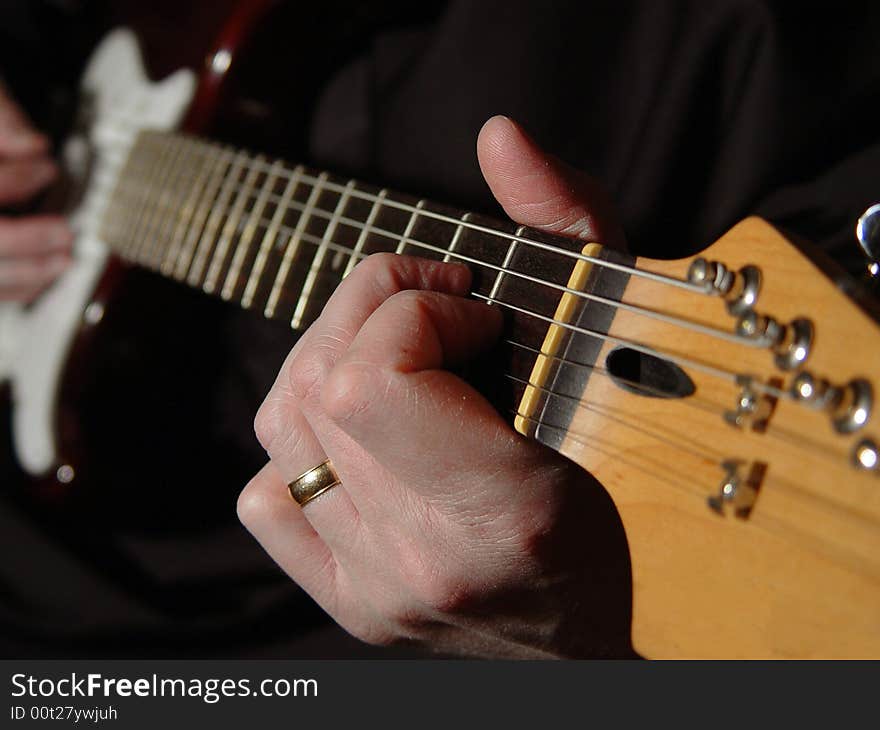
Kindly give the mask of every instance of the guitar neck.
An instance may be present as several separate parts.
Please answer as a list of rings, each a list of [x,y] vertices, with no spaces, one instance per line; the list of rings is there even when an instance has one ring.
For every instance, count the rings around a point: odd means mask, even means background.
[[[472,295],[504,307],[509,322],[499,368],[507,378],[494,385],[496,406],[517,414],[517,429],[557,449],[561,444],[574,404],[558,398],[550,399],[529,384],[539,369],[541,382],[568,381],[574,397],[590,372],[543,357],[549,337],[555,350],[570,332],[554,324],[560,317],[594,328],[606,328],[613,314],[610,308],[595,303],[587,312],[583,300],[563,293],[571,285],[611,296],[621,293],[628,277],[615,268],[593,267],[578,259],[584,242],[546,234],[355,181],[178,134],[142,132],[123,165],[103,218],[100,237],[122,258],[301,330],[317,317],[340,281],[366,256],[383,251],[467,264],[473,272]],[[591,255],[625,266],[633,260],[595,246]],[[520,410],[523,403],[529,404],[525,417]],[[594,357],[592,350],[581,357]]]
[[[102,239],[123,258],[272,318],[287,321],[295,329],[302,329],[317,317],[335,287],[365,256],[382,251],[464,263],[479,267],[483,274],[474,291],[494,299],[500,292],[517,247],[515,226],[318,171],[177,134],[143,132],[135,142],[109,203],[101,230]],[[565,262],[569,272],[573,262]]]

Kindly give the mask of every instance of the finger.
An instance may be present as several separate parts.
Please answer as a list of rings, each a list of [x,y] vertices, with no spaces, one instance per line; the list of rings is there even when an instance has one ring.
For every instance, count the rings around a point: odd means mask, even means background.
[[[45,289],[47,285],[42,285],[38,286],[14,286],[10,287],[0,286],[0,302],[8,302],[29,303],[35,300]]]
[[[63,253],[49,256],[21,258],[0,258],[0,287],[8,289],[25,288],[41,288],[46,286],[68,267],[71,259]]]
[[[56,216],[35,216],[20,219],[0,218],[0,257],[22,257],[28,255],[36,255],[56,253],[69,253],[73,243],[73,234],[65,220]]]
[[[53,162],[47,158],[38,158],[34,159],[23,159],[7,160],[0,162],[0,205],[6,205],[20,203],[27,200],[50,184],[55,178],[57,174],[57,168]]]
[[[288,358],[273,389],[281,412],[292,402],[299,407],[309,426],[327,450],[357,510],[363,506],[358,491],[374,479],[369,458],[327,417],[320,405],[321,386],[337,360],[343,355],[365,321],[385,301],[396,293],[411,289],[432,290],[461,294],[468,290],[471,277],[468,268],[458,265],[389,254],[381,254],[370,257],[360,264],[331,297],[320,316]]]
[[[461,295],[468,291],[471,279],[470,271],[465,266],[392,254],[377,254],[364,259],[340,285],[328,301],[320,317],[307,334],[307,344],[303,345],[298,356],[290,362],[296,365],[291,373],[293,389],[301,397],[306,397],[315,385],[321,381],[337,358],[343,354],[364,322],[384,301],[398,292],[410,289],[436,291]]]
[[[337,369],[357,365],[370,369],[375,368],[406,373],[438,368],[449,368],[475,357],[494,343],[500,333],[504,319],[498,308],[483,302],[435,292],[403,291],[388,299],[374,312],[363,326],[342,360],[337,363]]]
[[[336,561],[330,549],[306,518],[303,512],[292,503],[284,478],[270,462],[246,486],[239,497],[237,507],[239,519],[280,567],[327,611],[333,614],[337,603]]]
[[[524,225],[589,241],[595,241],[620,250],[625,249],[625,240],[609,196],[596,181],[542,150],[514,121],[502,116],[494,116],[485,123],[478,136],[477,153],[481,170],[494,196],[513,220]]]
[[[321,402],[328,417],[399,480],[414,483],[454,483],[458,466],[491,461],[494,450],[510,447],[515,437],[488,402],[456,376],[436,368],[473,356],[490,344],[500,330],[500,317],[493,307],[454,297],[408,292],[389,299],[367,321],[344,357],[338,362],[323,388]],[[491,440],[474,440],[473,433],[492,434]],[[436,459],[424,459],[425,452],[438,455]],[[406,431],[400,431],[400,422],[407,423]]]
[[[255,429],[258,439],[269,455],[276,470],[287,484],[325,461],[327,454],[296,403],[289,400],[282,389],[274,386],[261,406],[255,419]],[[302,511],[318,533],[337,555],[349,548],[355,540],[358,521],[357,511],[347,493],[343,483],[319,495],[302,507]],[[289,493],[287,497],[291,508],[298,508]]]

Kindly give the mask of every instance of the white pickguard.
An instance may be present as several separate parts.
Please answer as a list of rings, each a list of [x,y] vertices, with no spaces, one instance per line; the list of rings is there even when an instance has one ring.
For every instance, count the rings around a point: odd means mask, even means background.
[[[96,306],[89,307],[92,293],[107,263],[108,250],[98,234],[102,215],[121,168],[137,133],[144,129],[173,129],[179,124],[194,95],[196,83],[195,73],[184,69],[156,84],[147,80],[135,36],[128,30],[115,30],[104,39],[92,56],[81,84],[82,98],[91,104],[91,122],[86,133],[70,138],[64,147],[62,163],[73,178],[85,178],[86,193],[68,217],[76,236],[73,265],[33,306],[26,309],[13,305],[0,306],[0,382],[11,379],[13,398],[13,435],[17,455],[24,469],[38,476],[59,467],[55,430],[56,403],[63,368],[73,337],[85,319],[87,324],[95,324],[102,314]]]

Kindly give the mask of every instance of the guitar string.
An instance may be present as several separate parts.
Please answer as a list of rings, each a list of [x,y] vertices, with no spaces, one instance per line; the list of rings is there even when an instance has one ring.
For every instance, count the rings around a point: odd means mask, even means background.
[[[336,245],[331,242],[329,248],[338,250],[338,251],[347,255],[350,253],[350,249],[340,246]],[[493,301],[502,305],[502,306],[506,303],[495,298]],[[366,258],[367,254],[361,254],[360,257],[362,258]],[[687,401],[689,405],[694,405],[691,401]],[[317,237],[313,237],[317,241]],[[638,385],[637,383],[632,385]],[[719,413],[723,412],[719,410]]]
[[[564,326],[565,324],[536,313],[528,310],[520,309],[521,313],[532,316],[541,318],[549,322],[559,324]],[[478,298],[482,298],[487,301],[494,302],[503,306],[515,306],[497,299],[491,299],[487,297],[481,297],[481,295],[474,293]],[[350,253],[350,249],[342,246],[334,245],[329,246],[347,255]],[[589,336],[599,336],[604,333],[600,333],[591,331],[587,331],[583,328],[580,329],[583,329],[582,334],[585,334]],[[692,363],[686,362],[683,364],[699,367],[704,365],[700,363]],[[446,250],[435,247],[431,247],[436,249],[438,253],[451,253]],[[477,265],[483,265],[487,262],[482,262],[478,260],[472,260],[473,263]],[[420,242],[413,240],[407,241],[419,247]],[[644,350],[650,354],[654,354],[654,350],[650,349]],[[718,370],[712,367],[709,374],[717,374],[711,371],[716,371]],[[365,258],[367,254],[361,254],[359,258]],[[402,236],[397,239],[399,240],[403,240]],[[500,267],[494,267],[497,271]],[[575,289],[571,291],[578,293]],[[638,343],[628,343],[631,344],[640,344]],[[315,235],[314,239],[318,239]],[[511,272],[515,274],[519,272]],[[535,283],[541,283],[540,281]],[[726,375],[730,375],[728,372]]]
[[[673,355],[632,340],[573,325],[509,303],[498,299],[472,292],[474,297],[517,311],[522,314],[570,329],[584,335],[626,346],[646,354],[666,359],[681,366],[695,368],[714,376],[735,382],[740,378],[741,374],[712,366],[678,355]],[[366,259],[369,254],[358,252],[332,241],[323,241],[322,237],[297,230],[289,226],[281,225],[278,229],[291,236],[296,235],[302,240],[315,245],[325,245],[333,250],[361,260]],[[775,397],[782,398],[792,397],[788,392],[759,382],[754,382],[755,388]],[[519,272],[492,266],[472,258],[471,262],[478,266],[486,266],[491,269],[516,276]],[[406,243],[424,250],[425,245],[407,238]],[[449,252],[438,247],[429,247],[437,252],[456,256],[455,252]],[[258,223],[267,224],[267,220],[262,220]],[[371,231],[376,230],[370,226]],[[402,236],[397,239],[402,240]]]
[[[641,306],[579,290],[519,271],[424,242],[410,236],[386,230],[374,225],[369,225],[369,232],[388,239],[454,258],[459,261],[476,265],[535,284],[547,287],[583,300],[594,301],[601,304],[658,320],[674,326],[691,330],[712,337],[756,349],[766,346],[759,340]],[[335,218],[340,223],[362,231],[367,226],[362,222],[340,215]],[[333,218],[334,212],[315,206],[310,209],[310,213],[329,221]],[[304,213],[306,204],[291,200],[285,204],[289,207]],[[272,193],[265,198],[270,202],[278,204],[283,196]],[[233,192],[240,192],[245,187],[240,185],[231,187]],[[256,191],[247,196],[247,200],[258,197],[260,192]],[[257,224],[268,223],[267,219],[258,219]],[[141,188],[149,189],[150,185],[142,182]],[[251,219],[243,219],[242,223]]]
[[[511,275],[541,285],[547,286],[582,299],[597,301],[607,306],[618,308],[624,307],[634,312],[664,319],[668,323],[678,326],[694,328],[703,326],[658,312],[577,290],[522,273],[504,266],[500,266],[422,242],[412,238],[371,226],[370,229],[377,234],[425,250],[429,250],[496,271],[500,274]],[[678,363],[702,369],[713,374],[728,378],[737,378],[736,374],[679,357]],[[775,397],[791,397],[790,393],[755,381],[755,388]],[[754,342],[723,331],[707,328],[714,334],[722,335],[739,343],[755,346]],[[361,223],[340,215],[340,221],[357,228],[367,228]],[[316,207],[313,211],[329,219],[332,214]],[[633,346],[645,346],[619,338],[621,342]],[[658,353],[654,349],[645,347],[644,352],[651,355]],[[521,313],[539,317],[544,316],[521,309]],[[600,333],[582,330],[582,334],[598,336]],[[502,303],[503,306],[512,307],[509,303]],[[258,224],[268,222],[259,219]],[[489,302],[493,299],[483,297]],[[209,147],[205,142],[200,144]],[[544,319],[551,322],[556,320]]]
[[[346,253],[346,256],[348,253],[348,249],[342,248],[340,247],[342,251]],[[690,405],[694,405],[694,404],[690,399],[686,402]],[[721,410],[719,410],[719,414],[720,413],[724,412]],[[517,344],[519,343],[515,343],[513,344]],[[555,358],[553,359],[557,359],[559,358]],[[638,384],[634,384],[632,385],[636,385]],[[480,262],[475,262],[478,263]]]
[[[790,536],[793,541],[807,541],[812,543],[813,549],[822,553],[828,558],[855,570],[874,580],[880,579],[880,572],[867,565],[863,556],[853,556],[817,537],[795,528],[789,523],[776,518],[759,509],[752,509],[748,516],[742,522],[774,537]],[[561,433],[566,438],[584,448],[594,450],[624,464],[628,465],[654,479],[660,480],[692,497],[696,496],[701,502],[705,502],[710,496],[719,496],[720,488],[718,494],[708,494],[705,488],[686,481],[675,481],[667,475],[671,473],[676,480],[679,476],[669,469],[668,463],[663,465],[666,472],[656,472],[614,450],[596,445],[596,442],[607,444],[608,442],[592,434],[582,434],[554,424],[542,423],[544,427]],[[845,506],[826,499],[831,506],[852,514],[872,529],[877,526],[877,520],[870,516],[854,512]],[[772,477],[768,471],[767,484],[762,485],[759,493],[769,486],[771,477],[775,486],[783,485],[794,486],[778,477]],[[538,424],[535,419],[520,413],[515,409],[511,409],[510,414]],[[803,494],[803,490],[796,490]]]
[[[505,343],[564,364],[594,372],[613,381],[617,380],[635,389],[647,390],[651,395],[664,398],[669,396],[663,391],[644,384],[614,375],[606,369],[599,366],[581,362],[557,355],[552,355],[539,349],[511,339],[504,339]],[[768,423],[762,434],[777,438],[797,448],[803,448],[818,454],[838,467],[842,461],[848,460],[846,454],[829,449],[826,445],[799,434],[793,433],[772,423]],[[692,397],[687,397],[678,401],[689,407],[698,409],[723,419],[728,409],[710,401]],[[564,394],[547,391],[551,394],[564,397],[571,397]],[[529,383],[532,387],[539,388],[535,383]]]
[[[533,242],[528,241],[528,239],[524,239],[520,237],[516,237],[506,236],[506,234],[501,234],[500,232],[494,231],[490,229],[486,229],[486,232],[496,235],[500,236],[504,235],[508,240],[520,240],[520,242],[528,244]],[[548,318],[544,318],[542,315],[538,315],[538,313],[529,312],[528,310],[524,310],[520,313],[530,316],[538,316],[542,318],[546,321],[553,321]],[[449,222],[453,223],[457,225],[461,224],[462,222],[455,219],[454,218],[444,217]],[[482,297],[489,301],[493,301],[498,304],[510,306],[507,303],[496,300],[488,299],[490,298]],[[338,245],[334,248],[340,249],[342,253],[347,253],[350,251],[344,247]],[[548,428],[557,428],[550,424],[543,422],[539,422],[543,427]],[[570,290],[569,292],[576,296],[584,294],[575,290]],[[438,249],[438,252],[446,254],[449,253],[453,253],[455,252],[450,252],[445,249]],[[471,262],[482,266],[489,262],[476,261]],[[526,417],[521,414],[517,414],[529,420],[534,421],[535,419],[530,418]],[[408,242],[418,246],[418,242],[410,240]],[[549,282],[542,282],[540,280],[534,283],[542,283],[554,285]],[[510,273],[515,274],[519,272],[507,271],[504,273]],[[598,261],[594,261],[593,263],[598,263],[601,265],[602,262]],[[384,235],[382,232],[378,231],[376,232],[380,235]],[[556,324],[565,324],[560,322],[553,322]],[[592,333],[585,332],[583,334],[589,335]],[[420,215],[422,210],[423,209],[418,209]],[[398,237],[397,236],[398,240],[402,240],[402,237]],[[565,251],[561,249],[562,250],[557,251],[561,253]],[[359,258],[364,258],[367,256],[363,255]],[[534,387],[539,387],[532,384],[530,384]],[[470,227],[475,228],[475,226],[465,226]],[[396,237],[393,233],[391,237]],[[528,383],[528,381],[524,381],[522,382]],[[606,413],[604,417],[608,417]],[[584,444],[585,446],[589,446],[588,444]],[[358,197],[364,197],[363,195]],[[413,209],[414,212],[417,209]],[[655,474],[651,476],[656,476]],[[656,438],[656,434],[654,437]],[[412,207],[408,206],[410,208]]]
[[[530,386],[553,397],[559,397],[574,403],[576,407],[591,411],[602,417],[644,434],[655,440],[659,440],[696,456],[722,465],[725,457],[715,457],[708,452],[702,453],[688,446],[652,432],[642,425],[645,419],[626,419],[619,416],[610,415],[601,409],[614,410],[608,406],[560,392],[536,384],[508,373],[504,373],[505,377],[526,386]],[[773,480],[778,486],[802,496],[862,520],[873,526],[878,520],[862,513],[851,507],[824,495],[818,495],[773,473]],[[594,365],[589,365],[545,354],[544,356],[582,367],[610,378],[613,376],[606,370]],[[815,443],[807,446],[811,454],[818,454],[840,467],[841,463],[834,458],[834,454],[823,449]],[[683,404],[696,407],[713,414],[723,413],[723,409],[716,409],[711,406],[704,406],[690,399],[685,399]],[[504,342],[544,355],[541,351],[508,339]],[[667,426],[665,433],[684,442],[684,438]],[[646,388],[639,383],[629,380],[616,378],[638,388]],[[797,448],[801,447],[797,437],[790,433],[792,444]],[[531,419],[538,424],[544,424],[543,418]],[[782,433],[789,433],[777,428]]]
[[[504,373],[504,377],[523,386],[532,388],[550,397],[560,398],[573,404],[576,408],[590,411],[603,418],[644,434],[650,438],[664,443],[695,456],[712,461],[720,466],[726,458],[722,455],[710,455],[710,451],[700,452],[687,444],[688,439],[669,427],[660,428],[655,424],[649,424],[645,418],[629,420],[605,411],[620,410],[591,401],[554,390],[508,373]],[[841,466],[833,455],[823,449],[817,452],[836,466]],[[685,399],[684,405],[689,406],[696,405]],[[641,384],[630,382],[634,387],[643,388]],[[658,432],[650,431],[649,425],[657,428]],[[703,443],[696,441],[699,446],[706,447]],[[538,418],[536,422],[541,423],[543,418]],[[801,447],[795,442],[794,447]],[[614,377],[607,373],[608,378]],[[830,500],[831,504],[837,504]]]
[[[648,309],[587,293],[525,274],[509,268],[477,259],[370,225],[369,230],[379,235],[420,249],[442,254],[507,275],[558,290],[584,300],[593,300],[610,307],[623,309],[662,320],[670,324],[729,339],[737,343],[760,347],[760,343],[722,331]],[[679,356],[663,355],[674,362],[699,369],[719,377],[736,380],[740,375]],[[581,333],[628,345],[647,354],[660,355],[661,351],[627,339],[581,329]],[[790,393],[755,380],[753,387],[765,394],[780,398],[792,398]],[[322,239],[302,231],[298,233],[290,226],[280,225],[279,230],[317,245],[326,244]],[[564,323],[521,308],[520,313],[545,319],[549,322],[569,327]],[[361,230],[367,227],[361,223],[339,215],[338,220]],[[365,258],[365,254],[357,257],[355,252],[337,244],[335,250],[351,254],[353,258]],[[329,219],[333,215],[328,211],[312,208],[313,212]],[[492,302],[498,300],[475,293],[477,297]],[[269,224],[268,220],[260,219],[257,224]],[[508,303],[500,303],[504,306],[511,308],[515,306]]]
[[[379,203],[383,206],[395,208],[416,215],[448,223],[502,238],[507,242],[517,242],[534,248],[538,248],[577,260],[588,262],[604,268],[610,268],[636,276],[650,279],[663,284],[685,289],[700,294],[707,294],[707,287],[656,272],[595,257],[524,237],[499,231],[487,226],[471,222],[360,190],[355,187],[350,190],[350,197],[358,198],[374,204]],[[333,192],[343,193],[346,189],[345,185],[326,180],[320,180],[320,176],[288,169],[282,160],[282,171],[280,179],[290,181],[294,175],[298,175],[298,181],[315,187],[320,182],[323,189]],[[192,135],[178,132],[152,132],[152,134],[163,137],[168,140],[176,136],[197,144],[202,144],[217,151],[233,148]],[[271,168],[271,164],[258,160],[251,152],[245,152],[250,159],[248,164],[256,166],[266,172]],[[126,137],[126,143],[133,149],[138,141],[128,142]]]
[[[644,418],[638,421],[629,422],[626,418],[607,412],[615,409],[580,397],[576,397],[535,384],[530,381],[508,373],[504,373],[504,377],[515,383],[532,388],[552,397],[560,398],[573,404],[577,408],[595,413],[601,417],[612,421],[643,434],[650,438],[667,444],[675,448],[686,452],[698,458],[707,460],[720,466],[724,459],[723,455],[717,453],[713,454],[687,445],[685,438],[668,427],[660,429],[656,432],[650,430],[649,425],[635,425],[648,423]]]

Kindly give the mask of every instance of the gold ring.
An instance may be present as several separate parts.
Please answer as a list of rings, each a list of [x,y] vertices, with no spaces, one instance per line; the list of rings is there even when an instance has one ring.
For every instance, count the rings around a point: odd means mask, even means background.
[[[321,494],[340,484],[341,480],[335,471],[329,459],[307,471],[289,483],[288,488],[293,499],[302,507]]]

